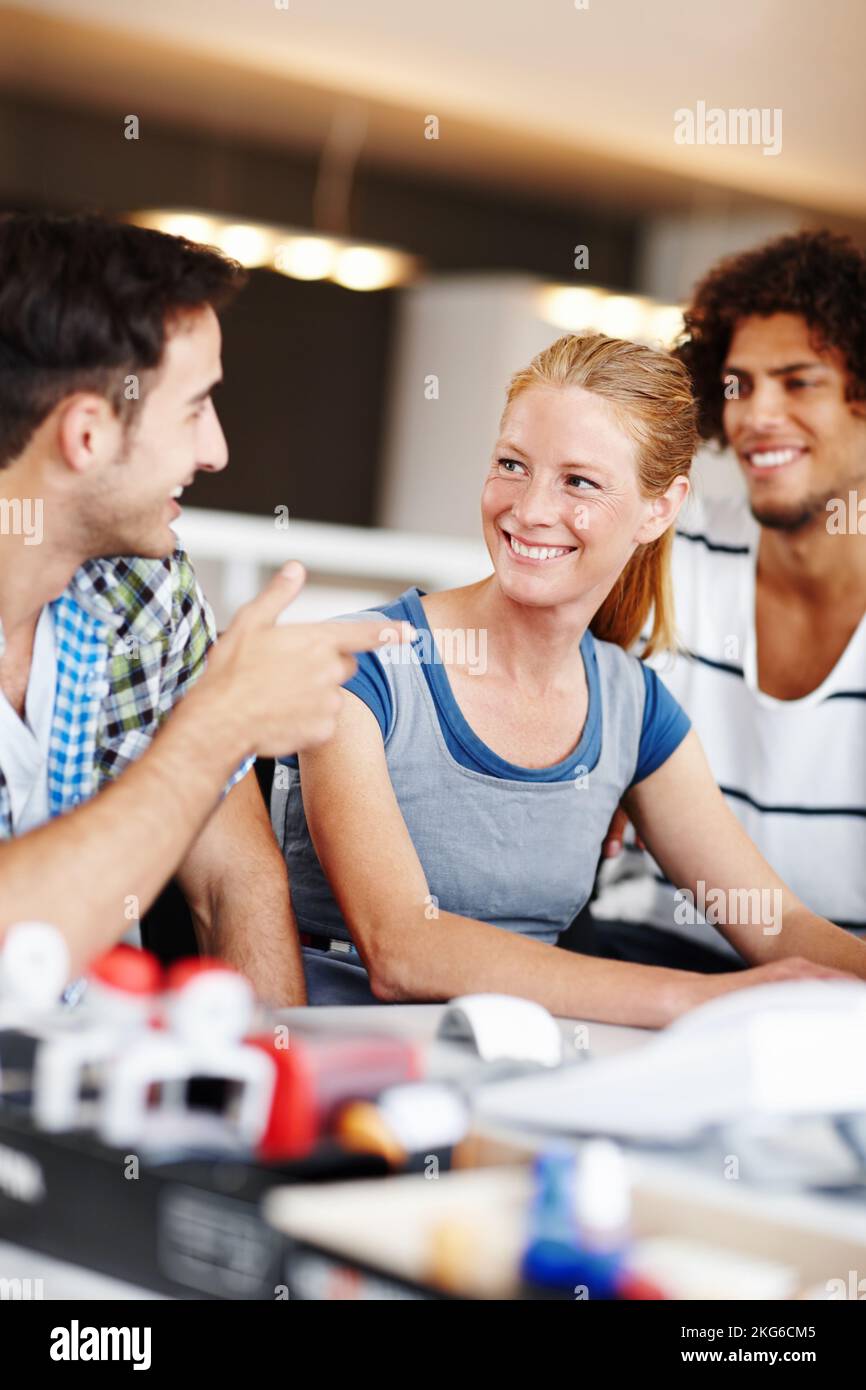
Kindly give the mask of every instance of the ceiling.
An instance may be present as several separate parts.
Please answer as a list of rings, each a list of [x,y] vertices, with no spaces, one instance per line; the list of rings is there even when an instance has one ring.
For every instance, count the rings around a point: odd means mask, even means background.
[[[287,145],[320,145],[340,94],[363,98],[367,115],[366,156],[419,171],[559,193],[606,191],[612,198],[692,206],[720,199],[785,203],[853,219],[866,218],[866,81],[866,2],[857,0],[727,0],[722,4],[659,0],[586,0],[363,0],[287,0],[210,0],[29,0],[26,6],[0,6],[0,83],[147,116],[181,120]],[[676,109],[709,106],[782,109],[782,152],[769,158],[758,147],[677,145],[673,136]],[[424,140],[423,117],[438,115],[440,139]]]

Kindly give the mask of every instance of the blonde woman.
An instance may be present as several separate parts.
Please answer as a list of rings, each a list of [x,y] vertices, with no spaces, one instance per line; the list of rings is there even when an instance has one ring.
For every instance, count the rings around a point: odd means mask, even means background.
[[[652,671],[628,651],[651,620],[650,652],[672,644],[674,623],[667,575],[672,524],[689,490],[689,468],[696,445],[695,410],[686,371],[673,358],[644,346],[594,335],[562,337],[513,378],[482,496],[483,529],[494,572],[477,584],[429,595],[412,588],[381,614],[386,620],[408,619],[419,633],[409,661],[396,648],[359,656],[359,670],[344,690],[336,735],[275,780],[272,818],[288,864],[311,1002],[435,1001],[474,991],[502,991],[536,1000],[556,1014],[653,1027],[722,992],[769,981],[848,972],[866,978],[866,946],[806,909],[764,861],[722,799],[688,719]],[[751,968],[710,976],[582,956],[554,946],[590,894],[610,816],[622,798],[640,835],[668,877],[703,901],[730,903],[720,928]]]

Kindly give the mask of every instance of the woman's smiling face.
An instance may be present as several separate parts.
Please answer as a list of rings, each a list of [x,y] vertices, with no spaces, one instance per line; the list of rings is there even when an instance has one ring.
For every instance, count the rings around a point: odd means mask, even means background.
[[[638,544],[655,538],[662,530],[653,501],[640,495],[637,442],[625,431],[612,407],[603,398],[578,386],[552,387],[537,385],[521,391],[506,410],[481,498],[485,540],[503,591],[517,602],[544,606],[566,603],[592,595],[599,606]]]

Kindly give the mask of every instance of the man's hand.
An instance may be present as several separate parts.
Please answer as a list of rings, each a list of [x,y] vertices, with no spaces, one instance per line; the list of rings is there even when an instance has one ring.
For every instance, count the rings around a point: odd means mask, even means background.
[[[412,627],[374,621],[278,626],[275,621],[303,586],[304,572],[299,564],[282,571],[253,602],[240,611],[224,636],[212,647],[204,674],[163,723],[151,745],[123,774],[83,805],[19,837],[0,843],[0,940],[6,927],[20,920],[47,920],[59,926],[70,948],[73,974],[115,941],[125,926],[124,907],[132,899],[143,913],[183,860],[217,806],[223,809],[217,827],[237,841],[232,815],[242,797],[237,786],[230,795],[228,810],[219,798],[228,778],[247,755],[280,756],[327,740],[333,732],[340,703],[339,687],[356,669],[352,654],[409,637]],[[284,919],[269,905],[264,906],[285,938],[290,929],[284,864],[267,828],[268,854],[272,859],[273,901],[286,905]],[[213,835],[205,858],[225,857],[225,840]],[[253,859],[253,851],[247,842],[240,851],[240,861]],[[199,899],[213,888],[201,886],[202,870],[198,864]],[[259,817],[268,826],[263,805]]]
[[[237,739],[239,755],[283,756],[324,743],[333,734],[340,705],[339,688],[354,674],[357,665],[352,654],[409,639],[413,632],[407,623],[387,625],[375,620],[278,625],[277,619],[298,594],[306,578],[302,565],[291,561],[254,600],[239,609],[228,629],[210,651],[206,672],[186,700],[200,710],[217,708],[221,734]]]
[[[602,859],[611,859],[617,857],[622,849],[624,835],[626,826],[631,822],[624,808],[620,805],[615,812],[602,847]],[[646,847],[640,837],[635,834],[635,843],[638,849],[645,851]]]

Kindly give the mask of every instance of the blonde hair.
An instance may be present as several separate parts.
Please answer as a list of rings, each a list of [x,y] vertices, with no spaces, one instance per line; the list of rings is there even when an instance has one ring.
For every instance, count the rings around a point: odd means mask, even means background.
[[[688,374],[680,362],[663,351],[598,333],[582,335],[566,334],[534,357],[529,366],[513,375],[508,388],[505,413],[518,395],[533,386],[558,387],[578,386],[601,397],[613,406],[624,428],[638,444],[638,482],[644,497],[661,496],[679,474],[687,476],[698,444],[697,413]],[[639,545],[592,620],[591,631],[598,637],[629,649],[638,639],[652,613],[652,627],[641,656],[675,647],[674,612],[670,568],[673,528],[669,526],[657,540]]]

